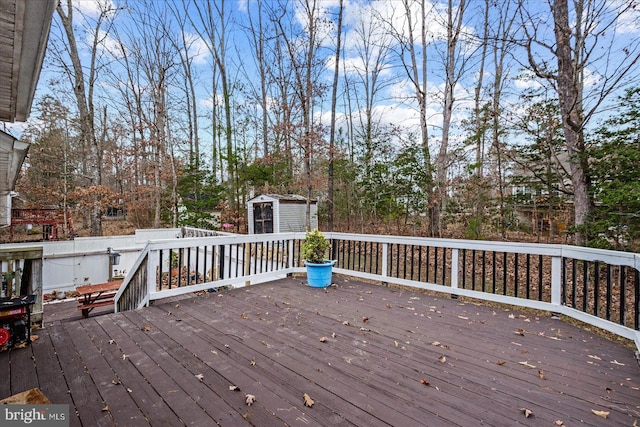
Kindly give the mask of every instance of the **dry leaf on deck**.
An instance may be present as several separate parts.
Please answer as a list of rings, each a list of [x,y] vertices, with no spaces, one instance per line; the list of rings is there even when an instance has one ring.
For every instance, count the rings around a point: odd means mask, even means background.
[[[240,391],[240,388],[234,385],[230,385],[229,388],[230,391]]]
[[[529,418],[529,417],[533,416],[533,412],[529,409],[525,408],[520,408],[520,409],[523,413],[525,417],[525,418]]]
[[[102,410],[103,411],[109,411],[109,406],[107,405],[103,407]]]
[[[545,380],[546,380],[546,377],[543,370],[538,370],[538,375],[540,379]]]
[[[256,364],[256,363],[254,359],[251,359],[249,363],[251,367],[252,366],[255,366]]]
[[[245,397],[246,398],[245,401],[248,406],[250,406],[254,403],[256,399],[254,395],[248,394],[246,394]]]
[[[147,326],[145,326],[141,328],[141,330],[146,332],[151,331],[151,327]]]
[[[364,322],[362,323],[365,323],[369,321],[369,317],[364,317],[362,321]]]
[[[560,420],[557,420],[553,423],[558,426],[563,426],[564,424],[564,422]]]
[[[593,410],[592,408],[592,413],[598,416],[606,419],[608,417],[609,413],[608,411],[603,411]]]
[[[496,363],[498,366],[502,366],[506,364],[506,361],[499,361]]]
[[[427,380],[423,378],[423,380],[422,378],[420,382],[422,383],[421,384],[428,386],[430,385],[430,382]]]
[[[325,336],[322,337],[318,340],[323,343],[325,343],[327,341],[327,337]]]
[[[111,339],[107,342],[110,344],[114,344],[115,342],[115,340]]]
[[[351,324],[347,321],[343,321],[342,324],[346,326],[348,326]]]
[[[113,383],[111,384],[117,385],[121,384],[121,381],[116,379],[115,379],[111,381]]]
[[[438,357],[439,362],[444,363],[446,362],[446,357],[444,355],[440,355],[439,359]]]
[[[202,381],[204,376],[202,375],[204,374],[198,374],[194,376],[201,381]]]
[[[309,407],[313,406],[314,402],[311,398],[307,393],[304,393],[303,397],[304,403],[305,406]]]

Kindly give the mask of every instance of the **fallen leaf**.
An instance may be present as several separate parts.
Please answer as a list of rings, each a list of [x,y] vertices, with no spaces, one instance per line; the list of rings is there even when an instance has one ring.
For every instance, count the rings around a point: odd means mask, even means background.
[[[132,393],[132,389],[128,388],[127,389],[126,388],[127,392]]]
[[[592,413],[598,416],[606,419],[608,417],[609,413],[608,411],[603,411],[593,410],[592,408]]]
[[[515,319],[515,315],[513,314],[509,314],[509,319]]]
[[[546,377],[543,370],[538,370],[538,375],[540,379],[545,380],[546,380]]]
[[[38,340],[39,338],[39,336],[34,334],[31,334],[30,338],[32,342]]]
[[[468,320],[469,318],[464,316],[458,315],[457,317],[464,320]]]
[[[525,418],[529,418],[529,417],[533,416],[533,412],[530,410],[526,408],[520,408],[520,409],[523,413],[525,417]]]
[[[369,321],[369,317],[364,317],[362,321],[364,322],[362,323],[367,323]]]
[[[564,424],[564,422],[560,420],[557,420],[553,423],[558,426],[563,426]]]
[[[588,357],[596,360],[602,360],[601,358],[595,355],[588,355]]]
[[[440,342],[436,341],[435,341],[430,344],[434,346],[439,346],[441,345]]]
[[[323,343],[325,343],[327,341],[327,337],[325,336],[322,337],[318,340]]]
[[[123,354],[122,356],[122,360],[126,360],[126,359],[128,356],[129,355]]]
[[[394,344],[396,348],[400,346],[399,345],[398,341],[394,341]]]
[[[240,391],[240,388],[234,385],[230,385],[229,388],[230,391]]]
[[[496,364],[500,366],[502,366],[506,364],[506,361],[498,361]]]
[[[121,381],[116,379],[115,379],[111,381],[113,383],[111,384],[117,385],[121,384]]]
[[[307,393],[304,393],[303,397],[304,403],[305,406],[309,407],[313,406],[314,402],[311,398]]]
[[[610,362],[610,363],[621,366],[625,366],[625,364],[623,363],[621,363],[614,359],[614,360]]]
[[[204,374],[198,374],[194,376],[201,381],[202,381],[204,376],[202,375]]]
[[[241,318],[244,319],[249,319],[249,317],[246,313],[242,312],[244,313],[241,313]]]
[[[348,326],[351,324],[347,321],[343,321],[342,324],[346,326]]]
[[[331,333],[333,334],[331,335],[334,340],[336,338],[336,334],[335,333]]]
[[[151,327],[147,326],[145,326],[141,328],[141,330],[146,332],[151,331]]]
[[[107,405],[103,407],[102,410],[103,411],[109,411],[109,406]]]
[[[110,344],[114,344],[115,342],[115,340],[111,339],[107,342]]]
[[[179,308],[180,304],[179,303],[175,305],[175,308]]]
[[[444,363],[446,362],[446,357],[444,355],[440,355],[439,359],[438,357],[439,362]]]
[[[423,378],[420,382],[422,382],[420,383],[426,386],[429,386],[430,384],[430,382]]]
[[[254,395],[248,394],[246,394],[245,397],[246,398],[245,401],[248,406],[250,406],[254,403],[256,399]]]
[[[256,363],[254,359],[251,359],[249,363],[251,367],[252,366],[255,366],[256,364]]]
[[[524,329],[519,328],[514,331],[514,332],[519,335],[524,337],[525,333]]]
[[[536,368],[536,366],[534,365],[529,364],[528,361],[524,361],[526,362],[517,362],[520,364],[529,368]]]

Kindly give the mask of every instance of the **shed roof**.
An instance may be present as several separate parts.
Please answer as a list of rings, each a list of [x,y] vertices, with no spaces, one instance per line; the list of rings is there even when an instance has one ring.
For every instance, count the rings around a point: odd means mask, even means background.
[[[301,195],[293,194],[288,194],[284,195],[278,194],[261,194],[251,199],[246,203],[248,203],[260,200],[262,198],[268,198],[278,200],[282,203],[291,203],[295,204],[302,203],[306,203],[307,199]],[[316,200],[312,199],[310,202],[313,204],[317,202]]]

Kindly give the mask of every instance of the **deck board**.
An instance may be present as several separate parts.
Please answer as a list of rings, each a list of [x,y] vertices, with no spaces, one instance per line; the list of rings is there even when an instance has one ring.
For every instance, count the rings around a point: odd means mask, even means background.
[[[55,403],[70,404],[71,425],[247,425],[266,426],[299,425],[383,426],[554,425],[557,420],[569,425],[599,426],[606,422],[591,410],[610,412],[605,425],[631,425],[640,419],[640,368],[630,348],[541,313],[523,311],[384,286],[338,277],[328,290],[307,288],[299,277],[249,287],[195,296],[176,297],[139,311],[94,316],[80,321],[74,304],[68,304],[69,314],[62,313],[67,303],[45,306],[45,329],[37,332],[40,338],[29,347],[0,353],[0,371],[9,373],[0,383],[0,399],[37,386]],[[307,392],[316,403],[311,408],[303,406],[303,394]],[[246,393],[257,396],[252,407],[245,404]],[[533,411],[533,416],[525,419],[524,408]],[[55,321],[47,324],[48,310]],[[239,387],[240,391],[229,390],[230,384]]]

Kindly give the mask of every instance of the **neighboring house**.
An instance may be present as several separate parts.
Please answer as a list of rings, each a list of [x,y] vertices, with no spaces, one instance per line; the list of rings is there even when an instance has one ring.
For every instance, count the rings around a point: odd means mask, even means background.
[[[306,211],[307,199],[299,195],[287,195],[265,194],[252,198],[247,202],[248,216],[248,234],[278,233],[291,232],[306,232]],[[311,199],[310,204],[310,229],[318,228],[317,201]]]
[[[509,181],[508,194],[513,202],[514,212],[519,223],[534,233],[543,233],[551,236],[564,233],[571,224],[573,216],[573,202],[571,181],[568,175],[569,166],[567,152],[563,150],[556,154],[547,158],[546,162],[540,161],[536,162],[526,159],[515,159]]]
[[[0,122],[26,121],[30,112],[47,44],[52,17],[58,0],[0,0]],[[28,150],[28,144],[19,141],[9,134],[0,129],[0,226],[8,226],[11,222],[11,199],[14,195],[15,184],[21,167]]]

